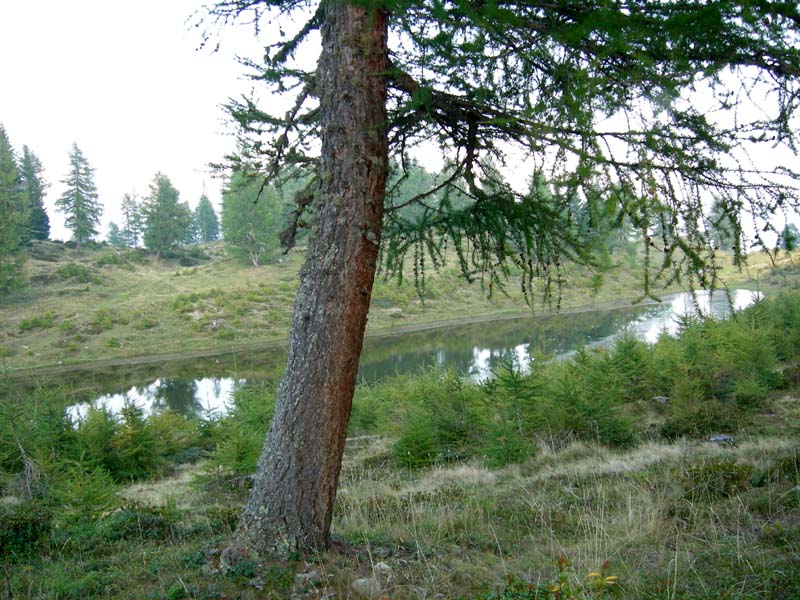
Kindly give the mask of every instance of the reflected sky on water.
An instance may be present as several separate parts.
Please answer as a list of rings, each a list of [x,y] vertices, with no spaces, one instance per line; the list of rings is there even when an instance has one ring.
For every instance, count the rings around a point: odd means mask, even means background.
[[[708,292],[697,292],[695,301],[689,293],[666,295],[662,303],[622,309],[508,319],[478,323],[462,324],[421,331],[366,339],[358,377],[361,382],[373,383],[394,375],[414,372],[424,367],[435,366],[455,369],[458,373],[475,381],[485,380],[501,362],[513,360],[525,370],[532,360],[568,358],[579,347],[610,346],[618,336],[627,333],[653,344],[663,332],[676,334],[681,316],[700,314],[727,317],[731,311],[728,296],[718,291],[712,299]],[[246,377],[234,375],[237,363],[257,363],[264,355],[264,351],[250,355],[240,353],[227,360],[222,358],[199,364],[193,373],[190,365],[183,365],[180,376],[162,376],[134,385],[127,385],[96,397],[94,404],[117,413],[126,402],[134,402],[148,413],[167,409],[183,414],[223,414],[227,409],[235,389],[250,380],[267,379],[268,375],[259,375],[257,367]],[[733,290],[729,299],[737,311],[756,300],[758,293],[747,290]],[[82,418],[88,412],[89,402],[71,406],[70,413],[75,418]],[[283,358],[272,356],[273,362]]]

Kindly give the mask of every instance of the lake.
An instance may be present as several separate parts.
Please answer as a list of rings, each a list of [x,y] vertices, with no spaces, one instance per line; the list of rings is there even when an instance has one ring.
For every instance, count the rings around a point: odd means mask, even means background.
[[[367,338],[362,354],[359,375],[360,381],[372,383],[394,375],[414,372],[428,365],[454,369],[463,376],[478,381],[491,376],[493,368],[503,361],[514,359],[524,369],[534,360],[567,358],[581,346],[609,346],[617,336],[628,333],[653,344],[663,332],[674,334],[677,330],[680,316],[698,313],[719,317],[729,316],[732,302],[735,311],[745,307],[758,298],[758,293],[747,290],[733,290],[729,299],[726,294],[701,292],[696,295],[696,304],[689,293],[666,295],[661,303],[606,310],[594,310],[542,316],[506,318],[482,322],[442,326],[415,332],[392,334]],[[53,382],[74,390],[76,403],[70,408],[72,416],[79,419],[93,402],[116,412],[128,401],[133,401],[147,412],[169,409],[184,413],[224,413],[235,389],[249,381],[277,381],[284,367],[285,351],[272,349],[255,352],[235,352],[225,355],[139,367],[118,367],[99,372],[74,373],[67,382]]]

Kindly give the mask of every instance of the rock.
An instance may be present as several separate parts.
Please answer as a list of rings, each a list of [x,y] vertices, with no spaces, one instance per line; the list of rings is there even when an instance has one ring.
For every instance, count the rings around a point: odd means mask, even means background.
[[[378,562],[373,566],[373,570],[376,575],[387,576],[392,573],[392,569],[389,565],[384,562]]]
[[[377,600],[380,596],[382,591],[382,587],[379,581],[374,577],[370,577],[366,578],[362,578],[352,581],[351,588],[358,596],[372,600]]]
[[[670,399],[666,396],[654,396],[653,398],[652,396],[652,401],[659,404],[668,404]]]
[[[249,583],[250,586],[255,588],[258,590],[262,590],[265,584],[265,580],[261,577],[257,577],[250,580]]]
[[[221,552],[219,564],[221,572],[226,574],[232,571],[235,565],[248,558],[248,553],[246,549],[236,546],[230,546]]]
[[[299,573],[295,575],[294,580],[295,586],[299,587],[303,587],[314,584],[319,582],[319,573],[315,570],[309,572],[303,573]]]
[[[733,436],[726,434],[714,434],[709,437],[709,441],[720,445],[731,446],[735,446],[735,440]]]

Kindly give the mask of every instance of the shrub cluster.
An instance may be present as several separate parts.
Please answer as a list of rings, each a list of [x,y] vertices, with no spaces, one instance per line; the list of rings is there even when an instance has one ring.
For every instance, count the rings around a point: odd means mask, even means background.
[[[701,437],[716,433],[735,433],[760,406],[771,391],[790,383],[800,355],[800,294],[786,292],[769,301],[761,301],[725,320],[683,318],[677,336],[664,335],[652,346],[629,335],[621,335],[610,349],[581,348],[568,360],[535,363],[525,372],[512,361],[501,362],[492,379],[481,384],[466,383],[454,373],[430,368],[414,376],[402,376],[356,391],[350,433],[383,433],[397,437],[392,453],[397,464],[411,469],[471,456],[482,456],[492,467],[522,461],[534,453],[538,439],[557,445],[581,438],[611,447],[629,447],[643,437]]]

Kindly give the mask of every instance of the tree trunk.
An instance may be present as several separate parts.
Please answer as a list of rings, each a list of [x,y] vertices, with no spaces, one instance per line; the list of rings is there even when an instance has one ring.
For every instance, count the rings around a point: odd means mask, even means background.
[[[252,549],[277,557],[298,551],[321,549],[329,544],[331,520],[380,243],[384,194],[388,167],[386,131],[386,11],[334,1],[326,3],[322,32],[322,52],[315,82],[320,101],[321,139],[320,186],[314,208],[314,223],[295,303],[286,373],[279,389],[275,413],[258,466],[252,491],[237,528],[235,548]]]

